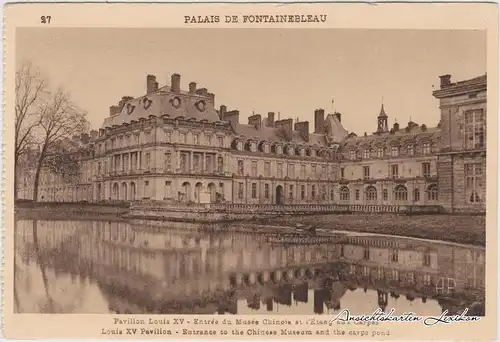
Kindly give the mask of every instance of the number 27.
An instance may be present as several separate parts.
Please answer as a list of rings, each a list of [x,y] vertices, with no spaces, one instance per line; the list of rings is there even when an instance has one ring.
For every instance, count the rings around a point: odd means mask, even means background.
[[[41,16],[41,23],[44,24],[50,24],[51,20],[51,16]]]

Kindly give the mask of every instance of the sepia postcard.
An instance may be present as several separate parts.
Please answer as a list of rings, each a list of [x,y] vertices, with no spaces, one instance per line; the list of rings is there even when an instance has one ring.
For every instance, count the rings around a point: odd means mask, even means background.
[[[3,328],[7,339],[160,340],[164,339],[259,340],[495,340],[497,335],[498,8],[495,4],[158,4],[11,4],[5,6],[4,67],[4,217]]]

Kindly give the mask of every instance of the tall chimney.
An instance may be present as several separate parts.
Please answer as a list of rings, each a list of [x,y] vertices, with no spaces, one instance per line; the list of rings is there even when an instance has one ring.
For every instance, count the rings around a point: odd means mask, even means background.
[[[146,82],[147,90],[147,94],[151,93],[157,90],[158,90],[158,84],[156,81],[156,77],[153,75],[147,75]]]
[[[260,130],[262,121],[261,116],[260,114],[256,114],[251,116],[248,118],[248,123],[249,125],[253,125],[257,130]]]
[[[182,77],[178,74],[173,74],[171,77],[171,91],[174,92],[179,93],[180,91],[180,77]]]
[[[231,110],[233,111],[226,112],[224,115],[224,120],[230,122],[233,129],[234,129],[239,122],[239,111],[237,110]]]
[[[225,121],[225,114],[227,111],[227,107],[225,105],[221,105],[220,108],[219,112],[219,116],[221,121]]]
[[[399,130],[399,123],[395,122],[393,126],[394,132],[398,132]]]
[[[275,122],[275,125],[276,129],[280,130],[285,136],[286,139],[291,139],[292,137],[293,123],[293,119],[283,119],[285,120],[280,120]]]
[[[274,126],[275,113],[273,112],[268,112],[267,126],[271,127],[275,127]]]
[[[305,141],[308,141],[309,139],[309,123],[308,121],[304,121],[302,122],[296,122],[294,126],[294,130],[299,132],[302,137]]]
[[[196,94],[203,96],[208,96],[208,92],[207,88],[201,88],[196,90]]]
[[[324,133],[324,129],[325,113],[324,109],[319,109],[315,110],[315,118],[314,116],[315,122],[314,121],[315,128],[314,133],[320,133],[320,134]]]
[[[445,75],[439,76],[440,80],[440,87],[442,88],[447,86],[451,84],[451,75],[447,74]]]
[[[197,86],[196,82],[193,82],[189,83],[189,93],[194,94],[196,93],[196,86]]]
[[[118,105],[113,105],[109,107],[110,111],[110,116],[112,116],[120,113],[123,107],[117,106]]]

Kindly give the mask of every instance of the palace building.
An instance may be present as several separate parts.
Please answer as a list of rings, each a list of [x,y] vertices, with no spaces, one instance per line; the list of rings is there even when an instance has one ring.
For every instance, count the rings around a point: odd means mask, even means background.
[[[375,132],[358,136],[343,128],[341,113],[326,114],[323,109],[315,110],[311,129],[308,121],[279,120],[273,112],[249,116],[247,124],[240,122],[238,110],[229,110],[223,105],[216,109],[214,95],[192,81],[186,91],[182,90],[180,75],[173,74],[169,85],[160,87],[153,74],[146,77],[146,94],[140,97],[124,96],[117,104],[112,106],[100,129],[92,131],[81,148],[83,165],[81,181],[64,184],[52,180],[43,183],[38,198],[43,201],[71,201],[148,200],[184,203],[297,204],[441,205],[448,210],[465,210],[484,211],[485,189],[486,75],[467,81],[451,83],[449,75],[441,77],[441,88],[432,94],[440,100],[441,119],[435,127],[410,121],[404,128],[397,123],[389,127],[389,117],[383,105],[374,121]],[[29,185],[23,187],[18,193],[30,194]]]

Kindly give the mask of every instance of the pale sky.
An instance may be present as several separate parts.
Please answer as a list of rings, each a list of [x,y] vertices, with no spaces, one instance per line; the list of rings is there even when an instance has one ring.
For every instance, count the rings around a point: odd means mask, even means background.
[[[266,116],[269,111],[280,112],[280,119],[291,117],[310,121],[310,131],[314,126],[313,112],[320,107],[331,113],[334,98],[336,110],[342,113],[342,123],[347,130],[359,134],[375,132],[382,96],[390,127],[396,118],[402,127],[411,119],[419,124],[434,126],[439,122],[438,100],[432,97],[433,86],[439,87],[439,75],[451,74],[454,81],[475,77],[486,73],[486,35],[484,31],[302,29],[149,29],[71,28],[57,29],[24,28],[17,30],[16,62],[29,61],[39,68],[53,87],[61,86],[71,93],[74,103],[87,111],[93,128],[99,128],[104,118],[109,115],[109,106],[115,104],[125,95],[137,97],[145,94],[147,74],[155,74],[161,86],[170,83],[170,75],[178,72],[181,76],[181,87],[186,90],[191,80],[215,94],[216,108],[225,103],[229,109],[240,109],[240,122],[246,123],[252,112]]]

